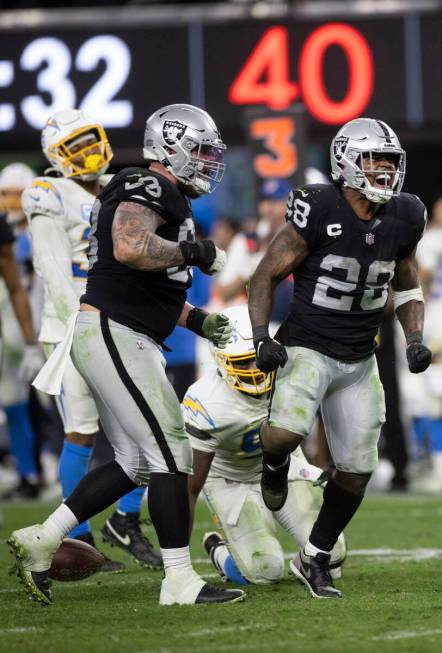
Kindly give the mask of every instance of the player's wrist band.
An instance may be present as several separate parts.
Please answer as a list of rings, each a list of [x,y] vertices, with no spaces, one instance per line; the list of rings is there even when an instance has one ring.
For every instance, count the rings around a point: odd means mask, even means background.
[[[258,342],[263,339],[269,337],[268,326],[266,325],[262,325],[253,328],[253,339],[254,343]]]
[[[211,265],[216,255],[216,251],[214,243],[209,240],[203,240],[199,241],[180,241],[179,246],[186,265]]]
[[[186,328],[190,330],[198,335],[203,336],[202,329],[203,323],[205,319],[209,314],[205,311],[199,308],[194,307],[190,311],[187,318],[186,323]]]
[[[407,345],[408,346],[412,344],[417,343],[421,344],[423,340],[423,335],[422,331],[418,330],[413,332],[412,332],[408,335],[406,339]]]

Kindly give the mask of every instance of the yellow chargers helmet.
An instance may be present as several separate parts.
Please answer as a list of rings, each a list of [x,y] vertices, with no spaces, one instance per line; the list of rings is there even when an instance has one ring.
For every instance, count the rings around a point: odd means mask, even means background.
[[[252,328],[246,304],[231,307],[222,311],[231,321],[233,328],[232,338],[223,350],[212,345],[211,350],[219,372],[228,385],[234,389],[250,395],[261,395],[270,391],[272,387],[274,378],[274,372],[265,374],[256,368],[256,357],[253,342]]]
[[[56,112],[50,117],[42,131],[41,140],[43,152],[50,163],[63,177],[79,178],[83,181],[91,181],[105,172],[113,155],[112,150],[103,126],[81,110],[69,109]]]

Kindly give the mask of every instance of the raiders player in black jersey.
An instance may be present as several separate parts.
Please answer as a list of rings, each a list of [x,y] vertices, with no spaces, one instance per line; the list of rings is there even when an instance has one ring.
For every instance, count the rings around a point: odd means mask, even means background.
[[[336,598],[342,595],[333,585],[329,570],[330,551],[361,503],[366,486],[377,463],[377,444],[385,413],[384,397],[373,352],[375,335],[380,324],[390,284],[396,312],[407,339],[407,355],[410,372],[423,372],[431,363],[431,353],[422,343],[424,307],[415,258],[416,247],[425,227],[426,209],[416,196],[400,193],[405,173],[405,155],[395,134],[384,122],[371,119],[356,119],[341,127],[331,146],[332,185],[307,185],[291,192],[287,202],[286,225],[273,240],[250,282],[249,309],[253,327],[258,366],[264,373],[278,368],[268,419],[261,428],[264,459],[261,485],[264,501],[271,510],[280,510],[287,496],[288,455],[309,435],[317,409],[321,406],[329,447],[337,470],[325,488],[323,505],[305,547],[290,564],[291,570],[308,588],[314,597]],[[269,337],[268,328],[275,285],[295,271],[294,293],[288,316],[274,340]]]
[[[165,374],[161,345],[178,323],[222,347],[230,340],[231,324],[225,316],[207,313],[186,303],[186,289],[191,283],[191,266],[196,266],[209,275],[222,269],[226,255],[209,240],[195,241],[190,197],[195,198],[214,189],[223,176],[225,147],[215,124],[207,113],[189,104],[166,105],[147,119],[143,151],[148,163],[146,168],[128,168],[116,175],[97,199],[92,209],[87,287],[75,325],[71,354],[74,364],[87,382],[96,402],[101,422],[115,453],[115,460],[87,474],[69,497],[44,523],[14,532],[8,541],[16,556],[18,571],[29,594],[44,603],[52,601],[47,578],[52,556],[61,541],[74,526],[99,512],[136,486],[149,484],[148,500],[150,515],[158,536],[165,570],[160,596],[161,605],[232,602],[243,599],[243,590],[226,590],[209,585],[193,570],[189,552],[189,513],[187,478],[192,471],[192,454],[178,399]]]

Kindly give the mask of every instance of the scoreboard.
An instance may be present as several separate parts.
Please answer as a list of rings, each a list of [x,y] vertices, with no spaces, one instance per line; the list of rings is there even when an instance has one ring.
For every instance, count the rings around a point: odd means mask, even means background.
[[[146,26],[112,29],[58,28],[2,31],[0,41],[0,146],[5,149],[38,149],[39,133],[49,115],[60,108],[80,107],[103,123],[116,147],[140,147],[146,117],[160,105],[177,102],[195,103],[206,108],[224,131],[239,141],[246,112],[255,109],[285,111],[300,103],[304,105],[311,139],[317,132],[332,134],[338,125],[360,115],[380,117],[397,128],[431,125],[437,137],[442,138],[442,53],[442,12],[432,14],[333,21],[293,20],[229,20],[225,22]]]

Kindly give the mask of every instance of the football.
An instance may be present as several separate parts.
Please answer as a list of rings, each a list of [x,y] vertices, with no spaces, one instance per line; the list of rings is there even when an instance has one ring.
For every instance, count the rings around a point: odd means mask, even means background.
[[[66,538],[62,543],[54,555],[49,573],[50,578],[59,581],[77,581],[88,577],[97,572],[101,567],[104,561],[103,555],[93,547],[82,541],[74,539]]]

